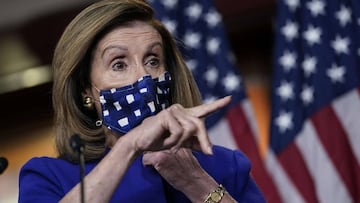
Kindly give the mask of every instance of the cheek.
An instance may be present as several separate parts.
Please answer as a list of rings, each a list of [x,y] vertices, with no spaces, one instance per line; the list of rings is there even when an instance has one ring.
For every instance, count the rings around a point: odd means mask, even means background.
[[[162,66],[156,69],[152,69],[147,72],[153,77],[151,78],[157,78],[163,74],[165,74],[163,73],[167,70]]]
[[[99,59],[98,54],[95,54],[95,55],[90,65],[90,80],[93,86],[94,86],[99,89],[101,89],[104,80],[105,70],[103,62]]]

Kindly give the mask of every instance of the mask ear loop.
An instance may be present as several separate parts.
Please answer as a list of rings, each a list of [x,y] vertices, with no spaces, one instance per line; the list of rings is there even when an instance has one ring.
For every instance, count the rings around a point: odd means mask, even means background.
[[[101,121],[100,119],[96,121],[95,124],[97,127],[101,127],[102,125],[102,119]]]
[[[95,124],[97,127],[101,127],[103,123],[101,119],[98,119],[95,123]],[[100,93],[100,89],[98,88],[92,83],[93,84],[91,84],[93,88],[94,86],[94,89]],[[101,103],[100,100],[98,100],[94,98],[93,99],[94,102],[98,102]]]

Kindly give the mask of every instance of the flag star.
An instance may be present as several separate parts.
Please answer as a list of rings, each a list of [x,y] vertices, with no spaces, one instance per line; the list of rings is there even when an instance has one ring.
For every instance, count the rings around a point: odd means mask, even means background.
[[[229,73],[223,78],[222,83],[224,85],[225,89],[228,93],[232,92],[238,88],[240,87],[240,78],[236,75],[232,73]]]
[[[303,88],[302,93],[301,91],[300,96],[304,104],[307,105],[313,102],[314,98],[314,91],[312,87],[305,85]]]
[[[335,13],[336,17],[339,21],[342,26],[346,26],[346,24],[351,22],[351,9],[346,7],[343,4],[338,12]]]
[[[218,77],[218,70],[214,67],[212,67],[206,71],[204,75],[206,81],[208,82],[209,86],[214,86],[216,84]]]
[[[169,31],[171,33],[174,35],[176,30],[177,25],[176,21],[168,19],[169,18],[165,18],[161,20],[162,22]]]
[[[288,41],[291,41],[298,36],[298,27],[297,23],[289,21],[287,21],[285,27],[284,25],[281,29],[282,34],[285,36]]]
[[[311,26],[313,25],[310,25],[307,30],[303,33],[303,36],[307,42],[310,46],[314,45],[316,43],[320,44],[321,41],[320,36],[322,33],[321,28],[317,27],[318,28]]]
[[[185,12],[187,16],[190,16],[188,17],[192,20],[196,20],[199,19],[200,16],[202,12],[202,7],[201,5],[197,3],[193,3],[193,4],[186,8]]]
[[[296,54],[288,51],[284,51],[286,52],[280,57],[279,62],[284,68],[287,72],[288,71],[292,69],[295,68],[296,58]]]
[[[325,3],[323,1],[319,0],[312,0],[312,1],[307,3],[307,7],[310,11],[313,16],[316,17],[320,14],[324,15],[325,13],[324,6],[325,8]]]
[[[299,0],[285,0],[285,4],[287,4],[287,6],[288,6],[290,10],[294,11],[296,8],[300,6],[300,4]]]
[[[206,45],[207,49],[207,51],[211,54],[216,54],[218,52],[220,44],[220,40],[217,38],[212,38],[208,40]]]
[[[187,32],[184,37],[184,41],[186,45],[187,46],[191,48],[195,48],[194,49],[199,47],[200,46],[200,42],[201,36],[199,33],[191,32]]]
[[[315,73],[316,69],[317,60],[316,57],[312,57],[306,56],[302,64],[302,67],[304,71],[305,75],[306,76],[308,77],[309,76],[313,73]]]
[[[282,81],[280,86],[278,87],[276,91],[278,95],[279,95],[282,100],[286,101],[293,98],[294,96],[293,84],[291,82],[283,81]]]
[[[205,15],[205,20],[208,24],[210,27],[214,27],[221,21],[221,17],[218,12],[217,12],[213,10],[209,12]]]
[[[344,82],[345,68],[346,67],[340,66],[335,65],[337,64],[333,64],[331,68],[327,69],[327,72],[328,78],[329,76],[332,82],[333,83],[340,82]]]
[[[170,9],[172,9],[177,6],[178,2],[178,0],[164,0],[162,1],[161,1],[165,7],[165,8]]]
[[[196,68],[198,64],[197,60],[193,59],[192,60],[188,60],[185,62],[190,71],[194,73]]]
[[[280,115],[275,119],[275,123],[279,128],[280,132],[283,133],[287,130],[291,130],[293,126],[293,124],[292,117],[293,117],[291,112],[280,112]]]
[[[349,38],[345,37],[346,38],[341,38],[340,36],[336,36],[336,39],[335,40],[331,42],[331,45],[337,54],[342,54],[340,53],[348,54],[349,51],[348,48],[350,42]]]

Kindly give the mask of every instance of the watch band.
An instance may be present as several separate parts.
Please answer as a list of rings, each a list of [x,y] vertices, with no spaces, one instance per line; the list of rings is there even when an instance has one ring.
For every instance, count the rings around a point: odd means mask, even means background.
[[[210,192],[206,198],[203,203],[219,203],[222,199],[225,193],[226,193],[226,189],[220,184],[214,191]]]

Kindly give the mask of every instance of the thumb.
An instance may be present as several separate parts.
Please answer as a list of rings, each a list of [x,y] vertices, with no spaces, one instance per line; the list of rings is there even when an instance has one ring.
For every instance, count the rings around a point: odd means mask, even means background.
[[[168,158],[172,156],[172,153],[168,150],[164,150],[160,151],[150,152],[145,152],[143,155],[142,162],[144,166],[154,166],[156,169],[161,163],[165,163]]]
[[[151,155],[155,152],[146,152],[143,154],[142,161],[143,165],[146,166],[150,166],[154,164],[153,155]]]
[[[168,155],[170,152],[167,150],[162,150],[164,151],[159,151],[151,152],[149,151],[144,153],[143,155],[142,162],[144,166],[154,166],[158,164],[164,160]]]

